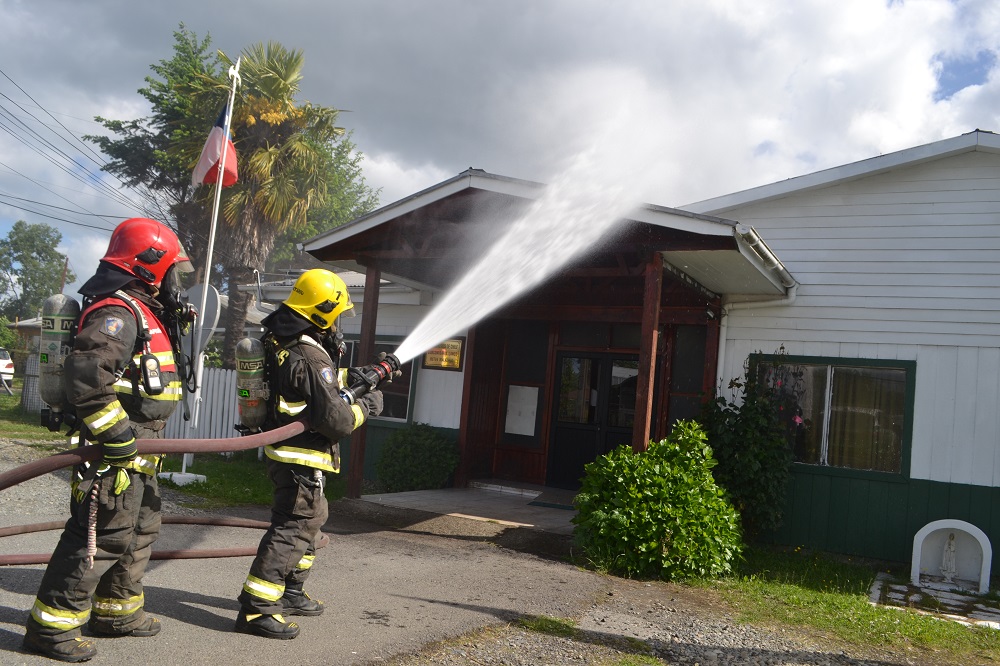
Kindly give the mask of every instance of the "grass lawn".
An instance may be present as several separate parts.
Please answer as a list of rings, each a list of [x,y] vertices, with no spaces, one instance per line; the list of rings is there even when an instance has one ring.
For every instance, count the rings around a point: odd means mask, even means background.
[[[188,466],[186,471],[205,476],[207,481],[179,486],[166,480],[161,483],[169,487],[179,488],[193,496],[186,505],[196,508],[212,508],[245,505],[269,505],[272,500],[272,485],[267,475],[266,460],[258,460],[258,449],[253,449],[226,454],[208,453],[195,455],[193,464]],[[327,475],[326,497],[331,501],[343,497],[346,491],[346,479],[339,475]],[[163,466],[165,472],[180,472],[182,465],[181,455],[166,456]]]
[[[719,589],[738,614],[739,619],[748,623],[810,627],[832,635],[853,645],[892,648],[899,650],[910,648],[948,658],[956,663],[977,663],[1000,660],[1000,631],[981,627],[970,627],[912,612],[868,604],[868,592],[878,570],[877,566],[822,554],[751,547],[733,577],[698,583]]]
[[[41,445],[50,444],[53,452],[65,446],[66,438],[64,434],[57,432],[52,432],[40,425],[40,417],[36,414],[27,414],[22,411],[20,405],[23,378],[15,376],[13,383],[13,395],[9,395],[0,388],[0,422],[2,426],[0,434],[4,438],[35,442]]]

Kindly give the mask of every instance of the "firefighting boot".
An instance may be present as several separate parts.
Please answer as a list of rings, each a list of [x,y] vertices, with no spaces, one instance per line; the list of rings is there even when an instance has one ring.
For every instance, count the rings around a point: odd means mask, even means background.
[[[303,591],[301,584],[297,585],[287,585],[281,600],[283,608],[283,614],[291,615],[312,616],[317,616],[322,614],[325,609],[323,602],[311,598],[308,594]]]
[[[140,625],[130,630],[122,631],[115,628],[113,622],[103,621],[92,615],[88,623],[88,627],[92,633],[98,636],[107,637],[122,637],[126,636],[143,637],[151,637],[157,635],[161,629],[161,623],[154,617],[146,615]]]
[[[33,632],[29,631],[24,636],[22,647],[27,651],[40,654],[55,660],[74,663],[89,660],[96,656],[97,650],[93,641],[77,637],[66,641],[54,642],[48,641]]]
[[[237,618],[235,628],[236,632],[256,635],[268,638],[289,640],[294,639],[299,633],[299,626],[293,622],[286,622],[281,615],[246,614],[242,609]]]

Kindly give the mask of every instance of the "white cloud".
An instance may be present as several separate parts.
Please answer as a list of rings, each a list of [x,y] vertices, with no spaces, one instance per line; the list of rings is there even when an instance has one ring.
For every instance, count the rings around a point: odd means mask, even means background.
[[[449,173],[431,164],[409,166],[402,162],[397,155],[388,153],[380,155],[364,154],[363,169],[366,181],[371,188],[380,190],[380,201],[382,205],[387,205],[451,177],[458,175],[459,171]]]
[[[90,117],[132,118],[146,113],[146,102],[137,94],[151,65],[172,56],[173,34],[180,22],[231,55],[256,42],[274,40],[305,52],[304,100],[348,110],[339,117],[366,158],[362,166],[369,185],[382,189],[381,202],[388,204],[473,167],[508,176],[548,182],[600,133],[614,129],[614,115],[627,108],[631,119],[618,125],[618,144],[605,154],[607,173],[654,181],[653,187],[634,187],[652,203],[675,206],[945,138],[976,129],[1000,130],[1000,79],[994,70],[981,85],[965,88],[944,101],[934,102],[942,54],[955,58],[1000,50],[1000,5],[992,0],[815,0],[811,2],[712,0],[684,3],[643,0],[561,0],[476,3],[424,0],[418,9],[397,1],[295,0],[294,9],[261,0],[153,3],[47,1],[0,3],[0,23],[9,28],[0,46],[3,71],[76,132],[98,132]],[[84,197],[84,186],[0,132],[0,192],[61,205],[65,202],[9,172],[19,171],[98,213],[119,214],[109,198]],[[0,230],[16,216],[0,198]],[[0,92],[25,99],[0,76]],[[22,212],[27,221],[46,221]]]
[[[67,285],[62,292],[80,300],[80,296],[77,292],[80,286],[93,275],[97,268],[100,260],[107,250],[110,233],[106,235],[95,232],[64,235],[64,243],[58,247],[58,251],[70,257],[70,268],[76,277],[75,281]]]

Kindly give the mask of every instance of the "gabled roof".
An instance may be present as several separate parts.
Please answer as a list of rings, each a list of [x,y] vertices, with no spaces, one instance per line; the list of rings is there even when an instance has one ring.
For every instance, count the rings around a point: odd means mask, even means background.
[[[814,189],[824,188],[905,167],[973,151],[1000,153],[1000,135],[978,129],[959,136],[879,156],[856,162],[698,202],[685,205],[683,209],[699,213],[710,213],[718,215],[748,204],[762,202]]]
[[[483,251],[482,243],[524,213],[532,202],[542,196],[544,184],[492,174],[472,167],[458,175],[304,242],[301,249],[342,269],[364,271],[365,264],[378,260],[383,275],[392,282],[433,291],[448,287]],[[782,294],[792,280],[768,250],[762,240],[754,234],[754,242],[748,241],[747,229],[720,218],[661,206],[641,205],[625,218],[628,228],[648,239],[651,246],[664,252],[666,262],[714,294],[743,294],[773,296]]]

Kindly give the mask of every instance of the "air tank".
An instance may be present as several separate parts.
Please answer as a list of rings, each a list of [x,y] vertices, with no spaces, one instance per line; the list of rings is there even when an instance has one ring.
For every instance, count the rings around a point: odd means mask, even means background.
[[[268,388],[265,380],[264,345],[259,339],[247,337],[239,340],[235,351],[236,355],[237,377],[236,382],[238,407],[240,422],[244,429],[255,432],[264,425],[267,413]]]
[[[72,329],[79,316],[81,310],[80,305],[74,298],[61,294],[55,294],[45,300],[42,307],[42,322],[39,349],[39,396],[55,412],[62,412],[66,402],[66,395],[64,381],[64,360],[71,350],[72,340]]]

